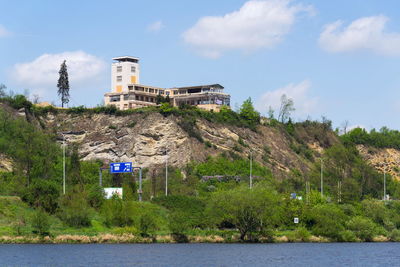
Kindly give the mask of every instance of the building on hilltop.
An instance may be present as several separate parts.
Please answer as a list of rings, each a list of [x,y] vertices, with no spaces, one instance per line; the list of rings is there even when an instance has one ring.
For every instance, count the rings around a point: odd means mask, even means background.
[[[224,87],[219,84],[202,85],[185,87],[165,88],[150,86],[140,84],[140,73],[139,58],[127,56],[113,58],[111,74],[111,84],[112,92],[104,94],[104,101],[105,105],[115,105],[117,109],[124,110],[152,106],[156,106],[160,99],[169,99],[171,105],[176,106],[184,104],[196,106],[206,110],[219,111],[223,105],[230,106],[230,95],[223,92]]]

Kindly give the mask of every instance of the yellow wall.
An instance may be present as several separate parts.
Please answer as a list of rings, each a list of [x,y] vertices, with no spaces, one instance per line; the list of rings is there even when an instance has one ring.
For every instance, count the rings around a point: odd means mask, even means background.
[[[116,91],[119,93],[122,92],[122,85],[117,85],[116,87]]]
[[[131,82],[132,84],[136,84],[136,79],[137,81],[136,76],[131,76]]]

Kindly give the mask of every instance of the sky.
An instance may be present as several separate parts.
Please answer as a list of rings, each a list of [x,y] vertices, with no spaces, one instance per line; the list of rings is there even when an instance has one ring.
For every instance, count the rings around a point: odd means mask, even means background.
[[[60,105],[57,90],[58,71],[63,60],[67,60],[71,97],[69,106],[83,105],[90,107],[101,104],[104,93],[110,91],[110,68],[113,57],[128,55],[140,58],[141,70],[140,83],[164,88],[194,85],[219,83],[225,87],[225,91],[231,95],[231,102],[234,110],[249,96],[262,115],[267,115],[269,107],[278,112],[281,97],[283,93],[293,100],[296,109],[292,116],[296,122],[309,118],[319,120],[324,116],[333,121],[334,127],[340,127],[347,121],[350,127],[380,128],[384,126],[394,129],[400,129],[400,4],[397,0],[337,0],[333,1],[301,0],[217,0],[188,1],[178,0],[116,1],[44,1],[0,0],[0,82],[15,93],[21,93]]]

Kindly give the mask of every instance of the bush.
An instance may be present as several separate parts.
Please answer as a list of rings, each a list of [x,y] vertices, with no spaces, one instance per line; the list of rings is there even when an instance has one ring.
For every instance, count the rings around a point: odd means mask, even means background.
[[[347,228],[355,233],[356,236],[362,240],[370,242],[371,241],[372,241],[376,233],[376,225],[370,219],[364,218],[360,216],[357,216],[353,218],[347,223]]]
[[[102,207],[101,212],[104,218],[104,222],[108,227],[115,226],[123,227],[132,225],[134,221],[133,216],[133,207],[131,201],[124,201],[117,196],[114,196],[110,199],[105,201]]]
[[[391,241],[396,242],[400,242],[400,230],[398,229],[393,229],[390,234],[389,237]]]
[[[146,237],[149,236],[153,236],[158,229],[155,216],[151,213],[147,212],[148,213],[144,213],[140,218],[139,224],[140,228],[139,227],[141,235]]]
[[[33,214],[31,222],[31,225],[33,229],[33,233],[40,234],[38,235],[44,236],[49,234],[49,230],[51,225],[49,216],[46,212],[41,209],[39,209]]]
[[[297,229],[290,234],[288,236],[289,241],[297,241],[308,242],[310,237],[311,237],[311,233],[304,227],[298,227]]]
[[[40,207],[46,211],[50,213],[54,213],[58,207],[57,200],[59,196],[59,192],[57,184],[53,181],[46,180],[42,179],[37,179],[32,183],[30,187],[29,186],[21,198],[32,206],[36,207]]]
[[[96,209],[102,208],[101,207],[104,202],[105,195],[104,191],[102,187],[96,184],[94,185],[92,185],[89,189],[87,197],[87,200],[90,206]]]
[[[355,242],[357,241],[357,237],[354,232],[353,232],[349,230],[345,230],[341,232],[340,231],[339,237],[340,235],[340,239],[339,240],[343,242]]]
[[[179,243],[184,243],[188,242],[188,237],[187,239],[186,232],[190,229],[190,225],[186,218],[186,217],[184,213],[179,211],[174,211],[176,212],[172,212],[169,216],[169,228],[175,241]]]
[[[196,119],[192,116],[184,116],[178,123],[179,126],[191,137],[196,138],[200,143],[204,142],[204,141],[196,125]]]
[[[60,205],[61,210],[59,214],[60,219],[68,225],[72,227],[87,227],[91,225],[90,210],[86,199],[87,199],[85,194],[74,190],[61,198]]]
[[[330,204],[319,204],[311,209],[306,215],[306,219],[305,220],[308,225],[312,227],[312,232],[317,235],[324,236],[338,240],[340,237],[339,233],[345,230],[343,225],[346,219],[346,217],[342,210],[339,209],[336,205]]]

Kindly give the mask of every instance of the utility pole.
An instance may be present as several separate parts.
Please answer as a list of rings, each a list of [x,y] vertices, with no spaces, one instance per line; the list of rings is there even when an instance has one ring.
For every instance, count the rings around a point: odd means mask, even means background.
[[[65,140],[65,135],[63,134],[62,133],[63,137],[63,193],[65,196],[66,190],[66,176],[65,155],[65,145],[66,147]]]
[[[168,196],[168,162],[167,147],[165,150],[165,157],[166,155],[165,164],[165,196]]]
[[[321,168],[320,172],[322,173],[320,173],[321,179],[321,198],[323,198],[323,160],[321,157]]]
[[[384,195],[383,200],[386,200],[386,165],[384,168]]]
[[[251,190],[253,185],[252,176],[252,150],[250,150],[250,174],[249,179],[250,177],[249,181],[250,179],[250,183],[249,186]]]

